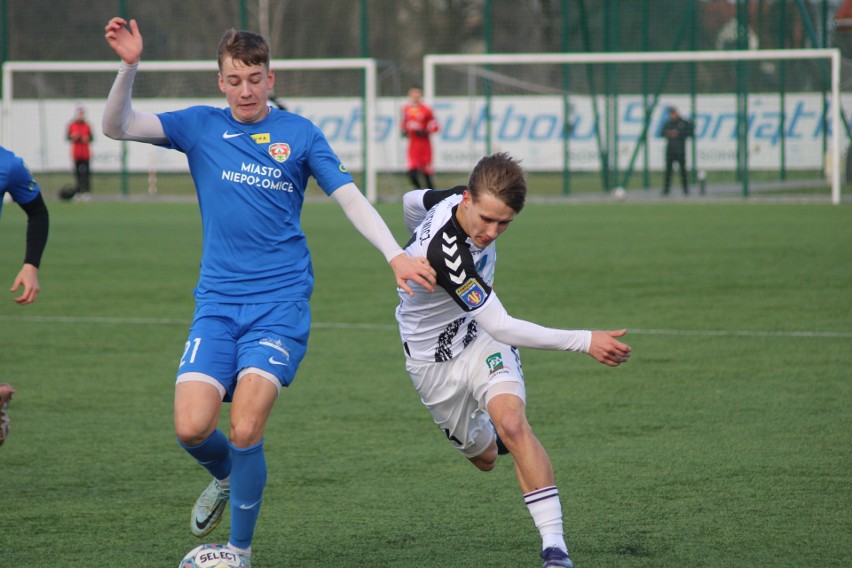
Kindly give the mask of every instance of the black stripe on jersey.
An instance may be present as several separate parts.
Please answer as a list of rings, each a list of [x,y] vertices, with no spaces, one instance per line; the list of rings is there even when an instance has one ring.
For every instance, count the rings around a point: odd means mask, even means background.
[[[463,347],[466,347],[476,339],[478,328],[477,324],[475,319],[471,319],[468,324],[467,328],[467,332],[463,340]]]
[[[436,344],[435,355],[435,362],[443,362],[451,360],[454,356],[452,350],[453,339],[457,336],[461,326],[467,318],[462,317],[455,320],[445,327],[444,331],[439,336]],[[469,319],[465,335],[462,341],[462,348],[466,347],[476,339],[477,331],[477,325],[475,319]]]
[[[469,312],[481,306],[490,293],[492,289],[477,273],[467,240],[468,236],[455,222],[455,207],[452,216],[437,232],[428,245],[426,256],[430,264],[436,271],[438,285],[444,288],[462,310]]]
[[[435,350],[435,362],[444,362],[453,359],[452,346],[453,340],[458,333],[460,327],[466,318],[462,317],[457,319],[450,323],[438,337]]]
[[[428,190],[423,196],[423,206],[427,211],[441,201],[450,196],[463,193],[468,188],[465,186],[457,186],[447,190]]]

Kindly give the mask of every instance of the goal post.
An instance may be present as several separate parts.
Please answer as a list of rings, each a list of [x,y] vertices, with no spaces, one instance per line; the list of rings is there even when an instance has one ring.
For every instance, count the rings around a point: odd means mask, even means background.
[[[118,62],[79,61],[73,62],[8,61],[3,64],[2,113],[0,117],[0,144],[13,148],[24,158],[35,172],[71,171],[64,131],[76,105],[84,105],[96,136],[92,166],[94,174],[107,172],[148,174],[153,162],[159,172],[187,172],[186,160],[158,147],[143,149],[97,136],[108,92],[119,66]],[[371,202],[377,201],[377,81],[376,60],[369,58],[311,59],[272,60],[269,67],[276,73],[275,100],[283,100],[289,110],[307,116],[322,129],[347,168],[361,175],[362,189]],[[148,112],[163,112],[200,104],[224,107],[224,101],[216,85],[215,75],[218,71],[217,61],[142,61],[134,89],[134,108]]]
[[[686,159],[693,175],[717,168],[738,185],[747,196],[751,176],[778,168],[783,180],[789,172],[807,171],[822,184],[829,183],[831,203],[841,202],[841,139],[849,137],[849,124],[841,121],[840,50],[830,49],[596,53],[450,54],[424,56],[424,96],[455,129],[443,136],[437,167],[467,169],[483,154],[499,150],[516,150],[528,169],[575,174],[582,170],[601,172],[600,190],[608,191],[628,181],[639,160],[655,175],[656,184],[662,176],[664,144],[658,133],[666,106],[677,106],[686,117],[700,119],[692,144],[693,154]],[[682,71],[673,79],[672,67]],[[798,108],[801,101],[811,106]],[[805,121],[809,128],[802,136]]]

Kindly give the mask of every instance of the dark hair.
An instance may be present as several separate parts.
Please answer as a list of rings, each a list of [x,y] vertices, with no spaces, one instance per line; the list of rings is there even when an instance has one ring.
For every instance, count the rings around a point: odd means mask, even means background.
[[[232,29],[227,29],[220,41],[218,48],[218,65],[221,72],[224,59],[228,57],[250,66],[261,65],[269,69],[270,63],[270,50],[269,45],[264,37],[254,32]]]
[[[523,209],[527,190],[525,173],[518,160],[513,159],[508,153],[497,153],[490,156],[483,157],[475,166],[468,183],[468,189],[475,201],[484,191],[492,194],[518,213]]]

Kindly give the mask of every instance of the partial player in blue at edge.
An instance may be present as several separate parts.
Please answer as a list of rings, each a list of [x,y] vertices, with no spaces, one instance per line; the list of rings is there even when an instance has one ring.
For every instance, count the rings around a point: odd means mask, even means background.
[[[7,193],[12,201],[18,204],[27,216],[26,241],[23,264],[13,281],[10,292],[15,293],[21,290],[19,295],[13,299],[20,305],[27,305],[35,301],[40,291],[38,275],[41,260],[47,241],[49,229],[49,214],[39,187],[22,159],[4,147],[0,146],[0,215]],[[0,383],[0,446],[8,439],[10,428],[9,407],[12,396],[16,391],[9,383]]]

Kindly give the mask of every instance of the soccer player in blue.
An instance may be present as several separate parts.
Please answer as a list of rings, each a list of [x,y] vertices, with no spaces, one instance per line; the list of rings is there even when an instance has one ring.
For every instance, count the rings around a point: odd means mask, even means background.
[[[25,305],[35,301],[40,290],[38,273],[42,255],[46,245],[49,229],[49,214],[38,185],[22,159],[0,145],[0,214],[2,214],[4,198],[7,193],[23,209],[27,216],[27,223],[25,253],[23,265],[14,280],[10,291],[15,292],[23,286],[23,291],[15,300],[18,304]],[[9,383],[1,383],[0,388],[0,446],[9,437],[9,404],[15,389]]]
[[[231,516],[229,545],[249,564],[253,537],[267,476],[263,446],[265,425],[282,387],[290,385],[306,350],[310,324],[309,298],[314,287],[310,256],[300,224],[300,215],[308,176],[314,176],[322,190],[338,202],[356,229],[381,251],[390,264],[399,286],[410,291],[408,281],[432,290],[436,273],[424,259],[406,256],[379,215],[359,191],[318,127],[303,117],[267,105],[274,82],[268,43],[258,34],[228,29],[218,47],[218,86],[227,99],[228,108],[199,106],[160,114],[143,114],[132,109],[131,90],[144,45],[136,21],[113,18],[105,27],[107,41],[121,59],[119,71],[109,95],[103,119],[103,131],[110,138],[148,142],[185,152],[197,191],[202,220],[203,242],[200,276],[195,290],[196,310],[177,374],[174,411],[175,429],[180,445],[214,477],[193,508],[190,530],[201,538],[215,528],[229,500]],[[222,401],[231,401],[229,437],[216,428]]]
[[[0,147],[0,213],[2,212],[3,198],[7,192],[27,215],[26,245],[24,262],[13,283],[11,290],[13,293],[23,286],[22,294],[15,298],[16,303],[24,305],[35,301],[40,290],[38,273],[42,255],[46,245],[49,229],[49,215],[39,187],[22,159],[4,147]]]

